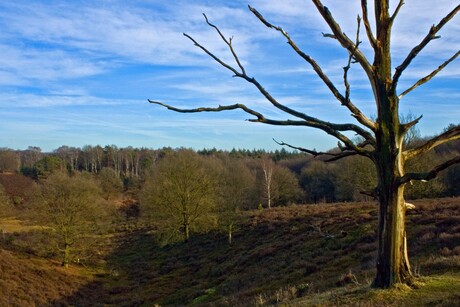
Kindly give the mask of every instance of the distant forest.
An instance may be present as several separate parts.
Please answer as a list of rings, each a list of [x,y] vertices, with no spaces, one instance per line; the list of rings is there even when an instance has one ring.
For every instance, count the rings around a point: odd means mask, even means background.
[[[213,148],[200,150],[195,153],[205,160],[219,161],[219,163],[206,163],[206,168],[219,168],[221,163],[232,169],[232,165],[245,169],[238,171],[251,178],[246,178],[253,186],[246,190],[252,200],[246,205],[251,209],[259,207],[281,206],[296,203],[311,203],[371,200],[370,194],[376,185],[375,171],[371,162],[359,156],[354,156],[337,161],[325,162],[323,158],[315,157],[295,150],[289,151],[283,148],[274,151],[238,149],[226,151]],[[30,147],[25,150],[0,149],[0,173],[12,172],[19,173],[39,181],[57,171],[72,174],[76,172],[93,174],[97,177],[106,176],[109,169],[122,183],[122,193],[141,190],[152,168],[166,157],[174,153],[191,150],[183,148],[169,148],[153,149],[128,147],[120,148],[114,145],[100,146],[87,145],[81,148],[62,146],[51,152],[44,152],[38,147]],[[456,165],[443,172],[437,179],[429,182],[418,182],[408,185],[405,196],[409,199],[460,196],[460,165]],[[419,171],[428,170],[447,157],[460,154],[460,142],[456,141],[439,147],[408,166],[408,171]],[[210,173],[218,170],[208,169]],[[331,152],[338,151],[335,147]]]
[[[233,235],[244,223],[248,212],[299,204],[320,204],[332,202],[372,201],[377,182],[373,162],[357,155],[336,161],[326,162],[322,158],[296,151],[289,151],[283,148],[275,151],[253,150],[237,150],[225,151],[214,149],[194,150],[183,148],[146,149],[129,147],[121,148],[113,146],[87,146],[80,148],[64,146],[46,153],[36,146],[23,150],[0,149],[0,217],[5,222],[18,217],[31,227],[38,225],[46,227],[25,237],[2,232],[4,238],[13,245],[32,250],[37,255],[42,257],[61,258],[63,267],[73,263],[96,261],[97,247],[103,246],[103,235],[118,231],[131,231],[137,229],[147,229],[155,235],[156,242],[161,246],[180,241],[187,242],[192,235],[218,231],[226,234],[229,245],[234,241]],[[419,182],[407,185],[406,199],[460,196],[460,165],[455,165],[430,182]],[[456,141],[436,148],[409,165],[409,169],[419,172],[460,153],[460,142]]]

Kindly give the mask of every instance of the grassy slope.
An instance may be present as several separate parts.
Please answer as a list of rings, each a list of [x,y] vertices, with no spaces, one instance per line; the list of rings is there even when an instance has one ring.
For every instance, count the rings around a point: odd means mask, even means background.
[[[416,290],[405,289],[386,291],[370,290],[368,284],[373,278],[376,245],[375,232],[377,208],[375,204],[352,204],[296,206],[249,212],[247,221],[235,232],[233,245],[229,247],[223,234],[214,233],[193,236],[189,243],[158,247],[151,233],[143,231],[136,231],[120,236],[108,258],[106,272],[91,279],[77,270],[70,282],[62,282],[60,276],[68,276],[65,272],[48,262],[38,259],[26,259],[5,250],[12,263],[9,270],[13,272],[13,267],[24,267],[25,272],[30,271],[44,275],[43,280],[49,280],[48,287],[55,294],[43,296],[50,304],[75,305],[150,306],[156,303],[163,305],[177,305],[190,304],[224,306],[250,306],[258,303],[271,304],[283,302],[294,306],[325,305],[392,305],[403,306],[415,302],[419,305],[455,305],[460,299],[456,293],[460,286],[460,199],[439,200],[414,202],[418,208],[408,214],[407,225],[410,255],[413,267],[426,277],[426,285]],[[1,292],[9,291],[10,297],[16,295],[16,289],[28,289],[32,292],[42,291],[38,284],[32,281],[16,280],[14,286],[7,287],[14,274],[10,274],[0,286]],[[27,291],[22,290],[20,296],[27,300]],[[44,267],[26,267],[37,262]]]
[[[46,305],[50,302],[66,296],[70,296],[91,279],[85,276],[82,270],[74,268],[65,270],[58,266],[57,263],[31,256],[6,250],[0,248],[0,306],[42,306]]]
[[[437,274],[427,277],[421,278],[420,287],[414,290],[402,285],[394,289],[386,290],[381,290],[373,289],[368,286],[351,286],[334,289],[318,294],[308,296],[291,301],[284,305],[293,306],[321,306],[325,305],[330,306],[408,306],[443,306],[450,307],[459,305],[460,301],[459,286],[460,288],[460,272],[449,272],[442,274]]]

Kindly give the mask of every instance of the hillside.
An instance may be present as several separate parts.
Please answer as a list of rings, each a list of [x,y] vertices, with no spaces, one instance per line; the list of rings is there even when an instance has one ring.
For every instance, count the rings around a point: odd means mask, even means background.
[[[293,206],[248,212],[244,223],[237,228],[232,246],[228,245],[225,235],[221,233],[194,235],[188,243],[158,247],[151,231],[143,229],[118,234],[112,243],[114,247],[107,256],[105,269],[96,274],[75,266],[69,272],[58,268],[58,264],[15,251],[1,251],[9,266],[2,265],[1,291],[13,300],[32,302],[37,293],[41,293],[45,283],[50,294],[42,294],[37,306],[46,301],[48,305],[104,306],[176,305],[241,306],[268,305],[283,302],[296,306],[323,305],[389,305],[396,300],[401,307],[417,298],[420,305],[451,306],[460,302],[457,292],[460,287],[460,198],[415,201],[416,209],[408,213],[407,224],[410,256],[414,271],[424,276],[416,290],[403,289],[387,291],[370,290],[369,285],[373,278],[376,243],[375,234],[377,207],[374,203],[313,205]],[[13,277],[27,272],[37,277],[19,279]],[[42,278],[44,283],[35,282],[35,278]]]
[[[7,250],[0,247],[0,306],[44,306],[63,297],[71,295],[81,287],[90,281],[89,276],[85,276],[81,268],[72,268],[69,270],[64,270],[55,262],[36,257],[27,254]]]

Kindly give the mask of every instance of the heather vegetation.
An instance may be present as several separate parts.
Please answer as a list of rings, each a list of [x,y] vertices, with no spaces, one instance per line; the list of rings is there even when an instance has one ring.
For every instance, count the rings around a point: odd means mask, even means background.
[[[3,150],[9,160],[3,161],[0,177],[1,228],[0,249],[2,259],[0,283],[1,305],[100,305],[125,306],[158,304],[163,305],[260,306],[284,303],[302,306],[315,305],[343,305],[370,302],[385,305],[396,301],[405,306],[416,297],[422,302],[448,306],[460,300],[453,288],[460,285],[459,198],[448,198],[413,201],[416,207],[407,214],[409,248],[415,274],[423,276],[414,290],[400,289],[394,300],[370,288],[375,268],[376,250],[377,206],[366,192],[375,186],[375,174],[370,164],[358,157],[327,163],[299,152],[282,150],[276,152],[237,150],[232,151],[175,149],[165,148],[160,150],[86,146],[82,149],[63,147],[51,153],[44,153],[35,148],[22,151]],[[436,181],[410,187],[410,198],[459,197],[457,172],[445,171]],[[440,146],[437,154],[443,156],[459,155],[458,142],[448,147]],[[422,169],[436,162],[437,156],[427,156],[422,165],[410,166]]]

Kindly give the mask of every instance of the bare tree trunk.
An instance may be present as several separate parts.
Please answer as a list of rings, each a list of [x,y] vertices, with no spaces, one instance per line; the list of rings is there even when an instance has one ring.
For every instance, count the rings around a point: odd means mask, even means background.
[[[183,230],[184,242],[188,242],[189,240],[190,232],[190,228],[189,230],[190,225],[189,218],[186,210],[185,210],[182,212],[183,216],[183,226],[182,224]]]
[[[404,163],[409,160],[440,145],[460,138],[460,125],[452,126],[446,131],[415,148],[403,150],[403,140],[409,129],[417,124],[421,117],[409,122],[401,124],[399,118],[399,101],[403,96],[429,81],[460,55],[460,51],[456,51],[452,56],[429,74],[423,77],[406,90],[398,89],[399,78],[422,50],[433,40],[440,38],[437,34],[460,10],[460,4],[456,6],[436,24],[432,26],[419,44],[413,47],[402,62],[397,66],[392,75],[391,38],[391,28],[405,0],[400,0],[390,15],[390,0],[374,0],[375,28],[371,26],[368,14],[367,1],[361,0],[362,18],[358,15],[356,37],[354,43],[342,30],[329,9],[323,5],[322,0],[311,0],[333,33],[322,34],[336,40],[349,53],[348,64],[344,68],[343,80],[345,87],[344,96],[312,57],[299,48],[287,32],[280,27],[270,23],[256,10],[249,6],[250,11],[266,26],[280,32],[286,39],[295,52],[309,64],[339,102],[348,109],[360,125],[332,123],[314,117],[284,105],[271,95],[255,78],[248,75],[233,47],[232,40],[225,37],[217,26],[211,23],[205,14],[205,21],[210,27],[215,29],[231,53],[236,64],[230,64],[222,60],[189,35],[184,33],[194,44],[236,77],[240,78],[255,86],[273,107],[297,119],[279,120],[267,117],[263,114],[243,104],[223,105],[216,107],[203,107],[188,109],[177,108],[159,101],[149,100],[150,102],[181,113],[216,112],[240,109],[254,117],[248,121],[279,126],[304,126],[320,129],[339,140],[339,153],[323,152],[295,146],[282,142],[277,143],[315,156],[326,155],[332,157],[326,161],[333,161],[355,155],[363,156],[371,159],[375,165],[378,177],[378,186],[375,191],[380,203],[378,234],[379,242],[376,277],[373,284],[377,287],[387,288],[399,283],[411,284],[413,279],[408,259],[407,244],[405,228],[405,214],[406,208],[403,195],[405,184],[413,180],[432,180],[442,171],[455,164],[460,163],[460,157],[455,157],[438,165],[427,172],[404,173]],[[373,92],[377,109],[377,117],[375,121],[367,117],[354,104],[350,96],[350,85],[348,81],[348,71],[352,63],[358,63],[366,74]],[[271,207],[271,169],[268,159],[263,159],[261,164],[269,208]],[[360,48],[361,41],[359,37],[362,20],[374,57],[372,65]],[[345,131],[354,132],[365,140],[358,145],[345,135]]]
[[[184,224],[184,242],[188,242],[189,240],[190,232],[189,225],[186,221]]]
[[[388,95],[387,89],[383,86],[376,86],[380,90],[379,100],[379,116],[381,120],[377,123],[375,160],[378,177],[379,218],[378,233],[378,239],[379,243],[377,261],[377,271],[373,286],[381,288],[387,288],[399,283],[411,284],[412,276],[408,256],[405,226],[405,218],[406,208],[404,198],[404,185],[399,181],[404,175],[404,167],[405,159],[403,153],[403,145],[405,130],[399,121],[398,108],[399,101],[395,95]]]
[[[232,243],[232,237],[233,227],[233,223],[230,223],[228,226],[228,244],[231,245]]]
[[[377,160],[378,166],[379,186],[378,190],[379,194],[379,214],[378,237],[379,244],[377,260],[377,272],[374,282],[374,286],[381,288],[387,288],[392,286],[397,283],[403,283],[410,284],[412,277],[408,256],[407,244],[405,226],[405,219],[406,209],[404,197],[404,184],[399,184],[398,180],[403,174],[403,159],[401,156],[401,151],[397,149],[384,151],[380,153],[382,159]],[[399,154],[394,155],[393,153],[399,151]]]
[[[64,256],[62,264],[63,267],[67,268],[69,267],[70,257],[70,248],[71,248],[70,244],[67,240],[67,237],[64,244]]]
[[[411,284],[412,275],[408,257],[408,253],[405,226],[405,205],[403,195],[404,187],[400,187],[395,190],[389,190],[387,195],[380,195],[380,207],[378,233],[379,245],[377,260],[377,271],[374,283],[374,287],[384,288],[388,288],[397,283],[402,283]]]

